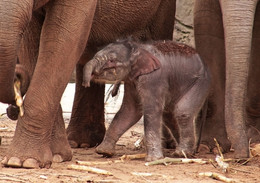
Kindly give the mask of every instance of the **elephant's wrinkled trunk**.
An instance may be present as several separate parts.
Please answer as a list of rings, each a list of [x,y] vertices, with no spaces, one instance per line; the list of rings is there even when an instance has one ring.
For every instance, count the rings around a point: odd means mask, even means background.
[[[29,73],[25,68],[24,66],[20,64],[16,64],[15,71],[15,81],[16,79],[20,80],[21,84],[21,92],[22,96],[25,95],[26,91],[27,92],[30,82],[31,79]]]
[[[17,60],[17,53],[19,49],[19,46],[22,34],[24,31],[31,17],[33,5],[33,0],[9,0],[7,1],[0,1],[0,102],[14,104],[15,100],[14,99],[14,89],[15,67]]]
[[[94,58],[95,59],[93,59],[86,63],[83,69],[83,81],[82,86],[86,87],[90,87],[90,82],[92,78],[92,75],[95,71],[98,64],[99,60]]]
[[[221,5],[223,17],[224,30],[225,36],[226,58],[226,82],[225,105],[225,122],[228,135],[235,151],[236,156],[240,158],[243,157],[248,157],[249,153],[248,146],[248,141],[245,130],[245,116],[246,118],[245,109],[245,101],[247,90],[247,86],[249,67],[250,52],[251,50],[252,33],[254,21],[255,11],[258,0],[254,0],[250,1],[246,0],[242,0],[238,1],[234,0],[221,0]]]

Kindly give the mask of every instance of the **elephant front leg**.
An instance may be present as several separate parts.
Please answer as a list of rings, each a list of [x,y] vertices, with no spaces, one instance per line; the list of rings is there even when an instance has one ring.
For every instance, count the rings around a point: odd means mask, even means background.
[[[136,91],[132,85],[126,84],[124,86],[124,92],[125,90],[123,101],[120,109],[116,114],[107,131],[103,141],[102,142],[96,149],[96,152],[103,155],[107,157],[112,157],[115,153],[115,147],[116,143],[121,136],[131,127],[139,121],[142,116],[142,112],[140,106],[139,100],[137,96]]]
[[[91,83],[91,87],[86,88],[82,86],[83,71],[83,67],[78,63],[76,70],[76,91],[73,106],[71,118],[67,131],[68,139],[70,144],[72,148],[85,147],[92,147],[96,146],[101,143],[104,137],[106,131],[104,121],[104,96],[105,86],[100,84]]]
[[[159,111],[153,110],[148,109],[150,108],[145,109],[144,107],[144,130],[145,134],[146,146],[147,154],[146,161],[152,161],[163,158],[162,146],[161,139],[161,129],[162,117],[162,113],[160,109],[157,110]],[[153,108],[158,108],[157,106],[153,106]]]
[[[59,108],[60,100],[72,73],[72,72],[84,49],[86,44],[96,5],[96,1],[60,0],[61,1],[52,1],[48,3],[45,9],[46,15],[42,29],[41,36],[39,54],[34,74],[31,83],[24,101],[24,106],[25,112],[23,117],[19,117],[14,137],[12,142],[7,152],[3,163],[8,166],[28,167],[32,168],[43,167],[49,167],[52,161],[51,136],[55,118]]]
[[[53,157],[53,162],[57,162],[70,161],[72,158],[72,152],[70,146],[68,142],[66,133],[65,128],[64,120],[62,114],[62,109],[60,105],[58,111],[58,112],[54,122],[54,124],[51,136],[51,141],[50,145]]]
[[[22,117],[19,116],[13,140],[11,144],[8,149],[7,154],[3,159],[2,164],[6,166],[15,167],[34,168],[45,167],[47,168],[51,166],[52,160],[52,152],[49,145],[51,137],[52,126],[48,125],[43,128],[41,124],[41,121],[33,123],[30,123],[31,119],[28,114],[30,111],[26,110],[26,112],[24,116]],[[24,103],[25,109],[27,109],[28,105],[28,101],[25,99]],[[33,116],[36,117],[38,116]]]

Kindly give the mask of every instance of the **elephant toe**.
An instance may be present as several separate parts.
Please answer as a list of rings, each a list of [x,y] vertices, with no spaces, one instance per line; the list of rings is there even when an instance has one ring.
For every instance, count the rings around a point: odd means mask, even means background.
[[[83,143],[79,145],[81,149],[82,148],[87,148],[91,147],[90,144],[86,143]]]
[[[64,161],[64,160],[60,154],[55,154],[53,157],[53,162],[58,163],[60,163]]]
[[[103,155],[105,157],[111,157],[115,154],[115,150],[113,149],[109,149],[101,147],[98,146],[96,149],[96,153]]]
[[[38,161],[32,158],[30,158],[26,159],[23,163],[23,167],[26,168],[35,168],[33,169],[37,168],[40,168]]]
[[[9,160],[6,156],[2,161],[1,163],[6,167],[23,168],[29,168],[33,169],[31,168],[37,169],[35,168],[40,168],[39,161],[35,160],[37,159],[29,158],[24,161],[25,162],[20,161],[22,160],[16,157],[11,157]],[[50,168],[51,162],[47,163],[45,163],[42,167],[48,168],[49,166]]]
[[[66,154],[54,154],[53,157],[52,161],[56,163],[62,163],[60,162],[70,161],[72,158],[72,152],[70,151]]]
[[[7,162],[5,165],[5,166],[12,167],[22,167],[22,162],[19,158],[15,157],[11,157]]]
[[[79,146],[79,145],[76,141],[72,140],[69,140],[69,144],[71,148],[78,148]]]

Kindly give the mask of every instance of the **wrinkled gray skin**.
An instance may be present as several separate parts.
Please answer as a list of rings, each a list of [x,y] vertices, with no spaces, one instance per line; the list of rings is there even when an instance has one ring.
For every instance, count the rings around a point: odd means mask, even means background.
[[[249,157],[249,142],[256,143],[260,141],[259,137],[260,121],[260,84],[259,80],[260,66],[259,58],[260,54],[260,5],[259,0],[196,0],[194,8],[194,33],[197,51],[211,70],[212,76],[212,83],[209,101],[207,120],[204,133],[202,136],[202,143],[206,143],[211,148],[215,146],[214,138],[217,138],[220,145],[225,151],[230,151],[230,144],[234,150],[233,158],[244,158]]]
[[[21,94],[23,97],[28,89],[30,82],[31,78],[29,73],[25,67],[21,64],[16,64],[15,69],[15,81],[18,80],[20,81],[20,87],[21,85],[20,91],[21,89]],[[7,109],[6,108],[7,115],[10,119],[15,120],[17,120],[18,119],[19,109],[20,108],[15,105],[9,105]]]
[[[82,69],[85,63],[91,59],[96,52],[96,48],[113,41],[119,37],[125,37],[129,35],[145,40],[154,39],[171,39],[172,35],[175,10],[175,1],[142,0],[128,1],[115,0],[111,1],[81,0],[6,0],[0,2],[0,102],[14,104],[14,96],[13,87],[15,67],[18,58],[28,70],[32,79],[24,100],[24,115],[18,117],[17,125],[13,139],[1,163],[6,166],[29,168],[50,167],[53,161],[70,161],[73,155],[70,147],[93,147],[101,142],[105,134],[104,115],[104,85],[94,84],[89,88],[82,87]],[[75,66],[77,71],[76,88],[71,120],[66,135],[60,100]]]
[[[96,152],[105,156],[112,156],[115,152],[115,145],[119,138],[144,115],[144,128],[146,141],[147,157],[147,161],[163,158],[161,139],[160,135],[162,126],[162,120],[170,129],[176,121],[179,132],[179,143],[175,152],[176,155],[182,155],[182,151],[189,155],[193,153],[196,147],[195,143],[197,139],[195,133],[195,120],[207,96],[210,83],[209,73],[199,56],[193,49],[183,45],[179,45],[171,41],[161,42],[156,42],[149,44],[141,44],[132,41],[124,40],[109,44],[109,45],[97,53],[93,59],[84,66],[83,86],[88,87],[91,79],[97,82],[106,81],[113,81],[118,82],[123,80],[125,92],[122,105],[120,109],[114,118],[105,135],[103,142],[96,148]],[[166,114],[170,114],[176,117],[170,121],[164,118]]]

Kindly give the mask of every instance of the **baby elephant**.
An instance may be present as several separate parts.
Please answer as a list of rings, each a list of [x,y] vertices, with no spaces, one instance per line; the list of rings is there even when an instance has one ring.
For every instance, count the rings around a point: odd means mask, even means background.
[[[98,82],[113,81],[117,83],[124,81],[124,96],[121,108],[117,113],[107,131],[103,141],[97,148],[95,152],[108,156],[112,156],[115,152],[115,145],[119,138],[144,115],[144,127],[147,155],[146,161],[150,161],[163,158],[161,139],[161,135],[162,122],[170,128],[177,125],[179,133],[179,143],[176,149],[175,153],[181,155],[183,151],[188,154],[194,153],[196,140],[195,129],[195,121],[198,114],[204,103],[209,91],[210,81],[208,70],[199,56],[194,49],[183,44],[178,44],[172,41],[157,41],[149,43],[140,43],[129,40],[122,40],[110,44],[97,53],[92,60],[87,63],[84,67],[83,86],[88,87],[91,79]],[[168,119],[167,116],[173,116]]]

